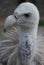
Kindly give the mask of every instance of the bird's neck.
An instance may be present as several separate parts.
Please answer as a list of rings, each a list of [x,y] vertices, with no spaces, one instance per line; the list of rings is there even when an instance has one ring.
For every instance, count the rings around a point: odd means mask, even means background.
[[[35,33],[37,33],[36,29],[27,29],[27,30],[21,29],[19,30],[19,48],[20,48],[20,52],[21,52],[22,63],[24,64],[25,63],[25,65],[26,65],[26,61],[28,63],[28,59],[29,59],[29,64],[32,61],[35,54],[36,54],[36,43],[35,42],[36,42],[36,34]],[[28,54],[25,59],[25,56],[23,56],[23,53],[24,53],[24,55]],[[25,49],[27,52],[25,52]],[[29,51],[29,54],[28,51]],[[28,50],[28,49],[30,49]],[[30,51],[31,51],[31,52]],[[27,65],[28,65],[28,64]]]
[[[26,37],[26,40],[28,36],[29,38],[31,36],[35,41],[36,39],[37,33],[37,29],[35,28],[31,29],[26,29],[28,30],[20,29],[19,32],[19,42],[21,39],[21,41],[25,39]],[[21,43],[21,42],[20,41],[20,43]]]

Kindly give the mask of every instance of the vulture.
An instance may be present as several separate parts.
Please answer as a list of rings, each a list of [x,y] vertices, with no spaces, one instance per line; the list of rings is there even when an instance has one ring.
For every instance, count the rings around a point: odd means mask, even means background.
[[[27,2],[23,2],[25,3],[22,3],[15,9],[13,14],[8,16],[5,20],[3,28],[4,29],[4,33],[3,34],[5,38],[5,40],[0,40],[0,63],[2,63],[2,65],[6,62],[7,65],[44,65],[44,43],[40,42],[43,41],[44,37],[43,38],[42,36],[40,41],[40,36],[37,36],[38,26],[40,17],[38,9],[33,3]],[[15,29],[11,32],[7,32],[7,28],[8,29],[13,27]]]

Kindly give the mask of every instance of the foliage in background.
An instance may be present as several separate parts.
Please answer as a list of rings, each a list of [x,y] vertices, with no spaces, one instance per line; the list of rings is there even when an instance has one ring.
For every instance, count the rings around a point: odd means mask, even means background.
[[[40,20],[39,25],[40,26],[44,26],[44,20]]]

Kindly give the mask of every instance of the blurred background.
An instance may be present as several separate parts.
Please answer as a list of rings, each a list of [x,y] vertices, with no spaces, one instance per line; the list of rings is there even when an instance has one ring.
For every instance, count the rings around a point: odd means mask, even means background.
[[[38,8],[40,13],[40,18],[38,31],[38,37],[39,35],[38,41],[39,39],[43,41],[38,42],[41,43],[39,42],[44,43],[44,0],[0,0],[0,40],[3,40],[4,38],[7,39],[2,35],[2,31],[4,34],[3,29],[4,20],[6,19],[7,15],[8,16],[12,14],[13,14],[13,13],[15,9],[20,3],[25,2],[31,2],[35,4]],[[11,34],[7,36],[9,36],[12,34],[10,33]],[[6,65],[5,62],[4,65]],[[13,31],[12,30],[12,32],[13,32]]]
[[[39,24],[40,26],[44,26],[44,0],[0,0],[0,28],[3,22],[7,16],[13,14],[13,13],[15,9],[20,3],[29,1],[30,2],[34,3],[38,8],[40,13],[40,23]]]
[[[6,17],[11,14],[12,14],[14,10],[20,3],[28,1],[34,3],[38,8],[40,12],[41,18],[42,19],[44,19],[44,0],[0,0],[0,19],[2,17]]]

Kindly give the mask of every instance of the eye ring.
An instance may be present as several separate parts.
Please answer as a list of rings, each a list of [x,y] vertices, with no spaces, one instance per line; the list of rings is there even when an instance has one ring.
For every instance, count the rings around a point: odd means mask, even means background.
[[[30,15],[28,14],[24,14],[24,15],[27,19]]]
[[[28,13],[24,14],[25,18],[28,18],[32,16],[32,13]]]

